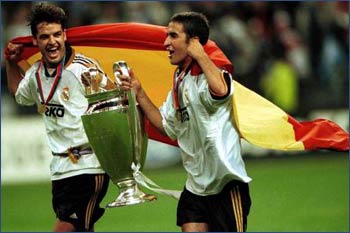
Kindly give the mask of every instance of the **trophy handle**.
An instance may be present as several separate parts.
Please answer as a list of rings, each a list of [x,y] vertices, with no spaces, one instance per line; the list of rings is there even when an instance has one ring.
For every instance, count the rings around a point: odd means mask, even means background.
[[[137,107],[135,94],[133,90],[131,90],[127,92],[129,108],[128,109],[128,117],[130,128],[132,140],[131,139],[132,144],[133,160],[136,164],[140,162],[141,162],[139,156],[141,156],[141,138],[138,136],[141,136],[141,129],[140,118]]]
[[[143,167],[143,161],[141,161],[142,156],[143,158],[142,151],[144,146],[143,137],[145,136],[141,123],[141,118],[138,106],[137,105],[136,97],[133,89],[126,92],[127,95],[129,108],[128,109],[128,117],[130,128],[132,140],[131,139],[132,144],[132,148],[133,160],[136,165],[140,163]],[[113,71],[117,82],[120,81],[117,75],[121,73],[124,75],[130,76],[128,65],[125,61],[118,61],[113,64]]]

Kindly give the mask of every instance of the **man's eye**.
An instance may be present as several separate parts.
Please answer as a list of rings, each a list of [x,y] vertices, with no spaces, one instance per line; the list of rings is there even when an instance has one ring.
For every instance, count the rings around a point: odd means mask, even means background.
[[[53,35],[56,37],[59,37],[63,34],[60,32]]]
[[[39,37],[41,40],[46,40],[44,39],[50,38],[48,36],[44,35]]]

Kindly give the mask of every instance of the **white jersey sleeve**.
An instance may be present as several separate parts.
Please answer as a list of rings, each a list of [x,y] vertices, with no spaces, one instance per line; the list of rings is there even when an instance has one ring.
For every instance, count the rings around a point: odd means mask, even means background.
[[[162,122],[164,129],[167,134],[172,140],[176,140],[177,139],[177,135],[175,130],[176,120],[176,109],[174,108],[174,104],[172,96],[172,91],[169,91],[166,101],[163,104],[159,109],[162,116]]]
[[[32,90],[36,90],[36,84],[32,81],[35,81],[30,77],[34,75],[35,70],[36,70],[39,63],[35,63],[25,74],[24,78],[20,81],[19,85],[15,94],[15,99],[18,104],[23,105],[28,105],[26,106],[34,105],[36,102],[36,94]]]
[[[204,106],[210,111],[215,111],[224,103],[228,101],[231,97],[233,93],[234,89],[233,87],[234,87],[233,83],[232,76],[230,73],[226,72],[223,71],[223,75],[228,88],[228,91],[227,95],[222,98],[214,98],[211,92],[210,92],[208,84],[204,74],[201,75],[205,78],[200,78],[199,80],[200,84],[198,89],[200,93],[199,94],[201,100]]]

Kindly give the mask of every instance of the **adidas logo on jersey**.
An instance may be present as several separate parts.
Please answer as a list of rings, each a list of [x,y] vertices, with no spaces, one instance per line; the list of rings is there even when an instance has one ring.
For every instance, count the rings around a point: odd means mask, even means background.
[[[74,213],[69,216],[71,219],[78,219],[78,215],[77,217],[76,213]]]

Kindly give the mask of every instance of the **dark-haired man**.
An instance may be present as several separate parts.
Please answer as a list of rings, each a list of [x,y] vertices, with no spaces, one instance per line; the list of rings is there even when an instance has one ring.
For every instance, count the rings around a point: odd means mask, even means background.
[[[81,121],[81,116],[86,111],[88,104],[84,95],[85,91],[81,78],[83,74],[86,76],[88,69],[92,67],[97,69],[101,81],[100,86],[105,88],[114,87],[112,83],[94,60],[83,55],[75,53],[74,49],[67,44],[66,27],[67,18],[63,9],[51,4],[38,3],[33,8],[29,17],[29,22],[33,38],[33,44],[39,48],[42,58],[36,62],[28,69],[23,77],[17,64],[22,51],[22,45],[9,43],[5,51],[8,86],[11,94],[15,96],[16,102],[22,105],[37,105],[38,111],[43,117],[48,138],[48,144],[52,152],[52,160],[50,165],[52,185],[52,205],[57,218],[54,228],[55,232],[88,231],[93,231],[94,223],[103,215],[104,211],[99,205],[106,193],[109,181],[109,177],[105,173],[90,146]]]
[[[146,116],[159,131],[173,139],[178,141],[184,166],[188,178],[178,204],[177,215],[177,225],[181,227],[183,232],[231,231],[245,231],[247,226],[247,218],[251,203],[248,184],[252,179],[247,175],[241,153],[240,138],[232,121],[232,95],[234,94],[232,78],[232,74],[223,67],[217,67],[202,47],[207,43],[209,36],[209,26],[207,18],[202,13],[190,12],[175,14],[170,20],[164,45],[169,52],[170,63],[177,66],[173,83],[173,88],[169,93],[165,103],[158,109],[151,101],[143,89],[140,83],[131,70],[131,77],[120,76],[124,91],[133,88],[138,102]],[[194,66],[201,68],[195,71]]]

